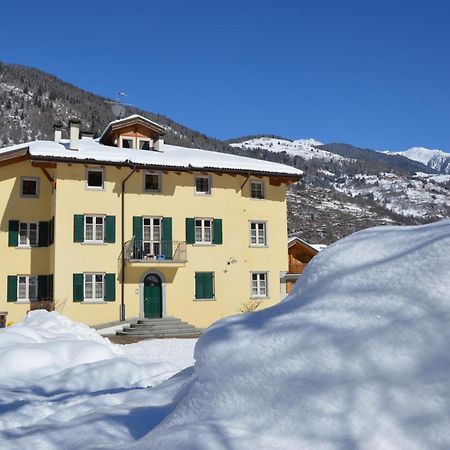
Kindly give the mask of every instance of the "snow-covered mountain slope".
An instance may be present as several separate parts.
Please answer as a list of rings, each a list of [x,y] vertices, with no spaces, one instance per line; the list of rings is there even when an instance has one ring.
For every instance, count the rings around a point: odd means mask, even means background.
[[[316,147],[324,144],[314,139],[300,139],[292,141],[280,138],[264,137],[260,137],[242,142],[231,143],[229,146],[247,149],[261,149],[277,153],[284,152],[292,156],[299,156],[308,160],[313,158],[317,158],[327,160],[343,160],[344,158],[336,154],[316,148]]]
[[[381,173],[377,175],[357,174],[353,177],[345,176],[335,178],[333,182],[335,189],[353,197],[367,197],[396,214],[429,220],[435,220],[439,218],[445,218],[450,216],[450,175],[434,175],[419,173],[412,177],[404,177],[391,173]]]
[[[422,147],[414,147],[405,151],[397,152],[384,152],[393,155],[401,155],[410,159],[416,161],[420,162],[444,174],[450,174],[450,154],[437,149],[429,149]]]

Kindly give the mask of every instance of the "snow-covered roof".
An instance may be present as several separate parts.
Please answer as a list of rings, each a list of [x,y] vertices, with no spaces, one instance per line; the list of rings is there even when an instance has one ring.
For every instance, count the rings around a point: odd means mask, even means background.
[[[34,141],[0,149],[0,156],[4,156],[15,151],[28,148],[31,159],[38,160],[73,161],[102,164],[118,164],[132,166],[147,166],[151,168],[165,168],[170,169],[216,171],[246,173],[255,173],[296,178],[300,178],[303,172],[293,167],[277,163],[218,152],[176,146],[165,144],[163,151],[151,151],[132,149],[124,149],[100,144],[97,140],[82,138],[79,142],[79,150],[69,150],[69,140],[63,140],[59,143],[51,141]]]
[[[155,122],[147,118],[137,114],[133,114],[124,118],[115,120],[109,123],[106,127],[99,139],[100,143],[107,134],[108,134],[111,129],[119,128],[125,126],[129,123],[139,122],[149,126],[150,127],[157,130],[159,133],[164,134],[166,130],[162,126]]]
[[[312,244],[296,236],[293,236],[288,239],[288,246],[289,246],[295,242],[298,242],[318,252],[319,252],[328,246],[324,244]]]

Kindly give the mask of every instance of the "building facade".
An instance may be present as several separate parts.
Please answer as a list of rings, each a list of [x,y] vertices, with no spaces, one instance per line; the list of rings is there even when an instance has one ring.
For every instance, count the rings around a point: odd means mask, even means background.
[[[0,209],[2,216],[0,231],[1,264],[0,269],[0,310],[8,313],[7,321],[20,322],[34,301],[53,300],[57,310],[75,320],[92,325],[133,317],[158,317],[175,316],[199,327],[205,327],[220,318],[239,312],[243,304],[256,297],[262,298],[264,307],[279,302],[281,295],[280,277],[287,272],[286,185],[300,178],[301,172],[291,167],[232,155],[167,145],[164,141],[164,128],[140,116],[132,116],[110,123],[98,141],[80,134],[79,122],[71,121],[69,139],[61,139],[61,131],[56,127],[54,141],[37,141],[0,149]]]

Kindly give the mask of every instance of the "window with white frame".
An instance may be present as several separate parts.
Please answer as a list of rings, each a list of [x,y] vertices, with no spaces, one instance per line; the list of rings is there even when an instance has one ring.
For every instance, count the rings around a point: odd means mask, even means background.
[[[34,222],[20,222],[19,227],[19,233],[18,246],[23,247],[30,247],[38,245],[38,223]]]
[[[268,295],[267,272],[253,272],[251,275],[251,293],[252,297],[257,297],[261,298],[269,296]]]
[[[206,244],[212,244],[212,225],[213,219],[207,219],[195,218],[195,243]]]
[[[100,301],[104,301],[104,273],[84,273],[84,301],[93,301],[91,302]]]
[[[161,179],[160,173],[156,172],[146,172],[144,175],[144,190],[147,192],[160,192],[161,188],[160,177]]]
[[[138,144],[137,148],[143,150],[150,150],[151,146],[151,142],[149,138],[138,138],[137,140]]]
[[[121,136],[120,139],[120,147],[123,148],[127,148],[131,149],[135,148],[134,142],[135,144],[135,138],[131,137],[125,137]]]
[[[105,216],[101,215],[84,215],[84,242],[104,242],[104,226]]]
[[[39,178],[37,177],[22,177],[21,180],[21,196],[24,197],[39,197]]]
[[[103,169],[87,169],[87,176],[86,185],[88,189],[103,189],[104,187],[104,173]]]
[[[18,276],[17,289],[17,297],[18,301],[32,301],[37,300],[38,294],[38,280],[36,276]]]
[[[258,221],[250,221],[250,246],[267,246],[266,233],[266,222]]]
[[[258,199],[264,199],[264,183],[261,181],[251,181],[250,186],[251,194],[251,198]]]
[[[196,194],[200,194],[205,195],[211,194],[211,180],[209,176],[206,176],[200,175],[195,177],[195,190]]]

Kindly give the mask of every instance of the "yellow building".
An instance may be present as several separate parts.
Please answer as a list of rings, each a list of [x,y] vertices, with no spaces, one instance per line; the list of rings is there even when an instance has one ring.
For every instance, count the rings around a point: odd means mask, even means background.
[[[243,305],[255,298],[262,298],[264,307],[280,301],[282,290],[280,280],[287,271],[286,185],[300,178],[301,172],[293,167],[221,153],[164,144],[164,128],[149,120],[135,115],[109,123],[99,140],[80,132],[80,121],[70,121],[70,139],[61,139],[61,128],[55,127],[55,141],[35,141],[0,149],[0,250],[0,311],[7,311],[9,321],[21,321],[33,301],[53,299],[58,310],[72,319],[91,325],[133,317],[178,317],[198,327],[205,327],[220,318],[239,312]]]

